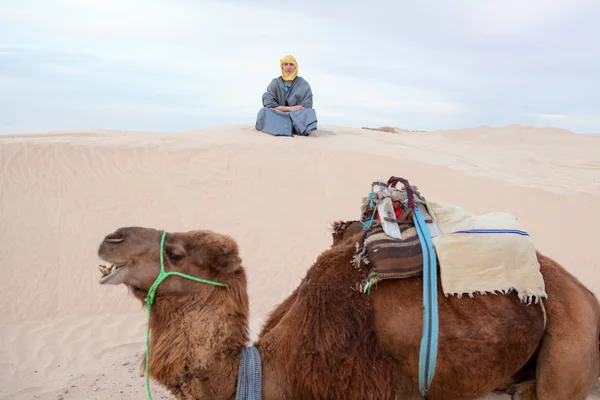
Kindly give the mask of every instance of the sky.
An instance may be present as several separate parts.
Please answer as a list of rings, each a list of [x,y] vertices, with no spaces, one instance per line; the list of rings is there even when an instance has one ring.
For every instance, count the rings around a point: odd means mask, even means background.
[[[288,2],[265,0],[159,0],[0,0],[0,133],[19,133],[69,129],[111,129],[174,132],[221,125],[253,124],[261,106],[261,97],[269,82],[280,74],[279,60],[288,53],[297,57],[300,75],[311,84],[319,123],[356,127],[385,125],[414,130],[450,129],[517,124],[568,129],[578,133],[600,133],[600,2],[596,0],[458,0],[386,1],[340,0]]]

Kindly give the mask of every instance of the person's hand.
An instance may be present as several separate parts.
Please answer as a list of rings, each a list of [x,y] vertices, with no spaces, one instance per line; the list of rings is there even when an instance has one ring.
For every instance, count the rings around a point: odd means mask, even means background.
[[[304,110],[304,107],[300,105],[295,105],[297,106],[290,106],[292,107],[284,106],[278,106],[270,109],[276,110],[282,112],[290,112]]]

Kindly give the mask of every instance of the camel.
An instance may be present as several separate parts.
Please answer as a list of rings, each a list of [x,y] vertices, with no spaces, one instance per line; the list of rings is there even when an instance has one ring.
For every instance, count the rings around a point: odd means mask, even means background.
[[[333,244],[319,255],[296,289],[270,313],[255,343],[262,361],[262,399],[419,399],[418,366],[423,314],[421,277],[381,281],[369,295],[356,289],[360,274],[351,263],[360,229],[352,222],[334,224]],[[600,324],[600,307],[594,295],[554,260],[537,252],[549,298],[541,304],[523,304],[515,294],[465,297],[444,296],[438,283],[439,315],[440,322],[437,367],[427,399],[437,400],[472,399],[499,388],[507,388],[516,400],[583,400],[598,378],[600,370],[599,328]],[[230,236],[207,230],[166,232],[163,251],[165,270],[175,271],[227,285],[220,287],[173,276],[158,285],[149,323],[150,338],[149,377],[168,389],[177,399],[235,399],[239,361],[249,339],[249,302],[246,286],[246,274],[236,241]],[[124,284],[142,304],[159,274],[162,231],[144,227],[122,227],[104,237],[98,249],[99,258],[113,265],[108,268],[102,266],[100,283],[114,285]]]

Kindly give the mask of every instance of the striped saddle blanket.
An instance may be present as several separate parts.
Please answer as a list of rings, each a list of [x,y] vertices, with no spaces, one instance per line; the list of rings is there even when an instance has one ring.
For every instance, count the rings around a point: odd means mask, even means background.
[[[407,278],[422,275],[423,271],[423,257],[421,244],[414,224],[409,223],[399,224],[402,239],[393,238],[387,235],[379,222],[375,221],[364,233],[356,244],[356,250],[353,262],[366,278],[361,288],[363,291],[377,282],[382,280]]]

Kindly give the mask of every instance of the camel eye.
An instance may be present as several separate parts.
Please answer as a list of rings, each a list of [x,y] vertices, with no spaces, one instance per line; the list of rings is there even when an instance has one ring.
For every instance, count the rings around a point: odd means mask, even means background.
[[[184,249],[180,246],[176,245],[177,246],[166,246],[165,249],[165,254],[168,259],[173,263],[177,263],[178,262],[184,257],[185,253]]]
[[[173,262],[178,262],[181,258],[181,256],[175,254],[175,253],[168,249],[166,249],[165,252],[167,258]]]

